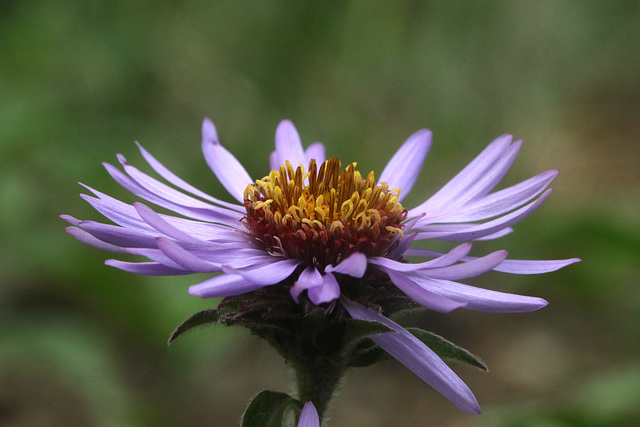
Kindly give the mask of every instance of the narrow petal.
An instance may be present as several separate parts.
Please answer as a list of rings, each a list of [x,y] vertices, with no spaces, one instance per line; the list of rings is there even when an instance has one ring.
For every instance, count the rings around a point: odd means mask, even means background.
[[[363,277],[367,267],[367,257],[363,253],[355,252],[345,259],[343,260],[336,266],[329,265],[325,269],[326,273],[334,272],[342,274],[346,274],[354,277],[359,278]]]
[[[227,191],[238,201],[242,203],[244,200],[244,191],[247,186],[253,182],[249,175],[241,164],[230,152],[220,145],[215,128],[209,119],[205,119],[203,124],[202,133],[202,148],[205,159],[207,163]]]
[[[388,270],[387,273],[392,282],[403,292],[413,300],[426,308],[440,312],[447,313],[455,309],[462,307],[466,305],[464,302],[459,302],[438,294],[429,291],[418,285],[402,273]]]
[[[259,284],[248,281],[241,276],[232,274],[221,274],[196,285],[192,285],[189,289],[189,294],[205,298],[214,298],[232,296],[247,293],[266,286],[265,284]]]
[[[314,405],[311,401],[307,401],[303,407],[298,422],[297,427],[320,427],[319,415]]]
[[[290,289],[290,293],[295,302],[299,304],[299,295],[305,290],[318,286],[322,286],[323,280],[321,273],[313,266],[310,266],[303,270],[294,284]]]
[[[439,295],[446,297],[455,301],[466,303],[465,308],[470,310],[490,312],[525,312],[534,311],[546,306],[548,302],[541,298],[525,296],[488,290],[458,283],[453,281],[429,278],[416,275],[412,273],[406,273],[409,278],[424,289]]]
[[[495,140],[490,144],[469,164],[435,194],[426,201],[417,207],[409,211],[409,218],[425,213],[438,211],[444,206],[456,201],[455,200],[475,183],[484,175],[506,154],[508,155],[508,149],[511,143],[512,139],[511,135],[503,135]]]
[[[318,305],[324,303],[330,302],[340,297],[340,287],[334,275],[329,273],[322,276],[323,282],[321,286],[312,287],[308,291],[308,295],[310,299],[314,304]]]
[[[432,132],[426,129],[422,129],[410,136],[407,140],[394,155],[380,175],[379,182],[386,182],[390,189],[402,189],[398,200],[400,201],[409,193],[417,178],[423,163],[431,144],[431,140]]]
[[[448,266],[463,259],[469,252],[473,244],[466,242],[454,248],[447,254],[439,254],[438,258],[428,261],[420,263],[409,263],[397,261],[383,257],[371,257],[369,261],[373,264],[381,266],[389,270],[404,272]]]
[[[552,190],[550,189],[545,192],[536,200],[508,214],[488,222],[481,224],[464,225],[450,224],[446,224],[442,226],[434,226],[418,224],[416,228],[422,230],[418,235],[417,239],[434,238],[449,241],[467,241],[482,238],[500,231],[518,222],[526,217],[541,205],[547,197],[551,194]]]
[[[433,351],[398,324],[370,309],[351,301],[342,297],[341,302],[352,317],[356,319],[381,323],[395,331],[374,335],[370,337],[376,344],[403,364],[431,386],[463,410],[472,414],[480,414],[480,408],[472,392],[462,381]]]
[[[79,241],[90,246],[101,250],[105,250],[110,252],[121,253],[126,253],[126,250],[122,249],[121,247],[104,242],[96,238],[87,232],[79,228],[75,227],[67,227],[65,230],[71,235]]]
[[[234,227],[238,227],[238,220],[242,218],[242,213],[212,205],[207,205],[202,202],[197,206],[186,206],[166,199],[146,189],[116,168],[108,163],[102,163],[113,179],[126,189],[135,195],[162,207],[191,218],[219,223]]]
[[[221,265],[212,263],[203,260],[197,257],[167,238],[160,237],[156,239],[158,247],[166,256],[182,267],[194,273],[209,273],[221,271]]]
[[[487,272],[493,269],[502,262],[503,262],[507,255],[507,251],[497,251],[481,258],[477,258],[472,261],[460,263],[453,265],[437,268],[426,269],[413,271],[413,274],[437,279],[454,280],[464,279],[478,276]]]
[[[544,190],[559,172],[556,170],[550,170],[529,179],[518,184],[491,194],[480,199],[454,209],[443,211],[435,216],[427,215],[424,221],[453,223],[478,221],[497,216],[510,211],[528,202]]]
[[[173,268],[157,262],[127,262],[113,259],[105,260],[105,265],[111,266],[127,272],[144,275],[159,276],[184,275],[193,273],[190,271]]]
[[[198,244],[206,244],[207,242],[193,237],[193,236],[178,229],[173,226],[160,217],[157,213],[147,206],[135,201],[133,205],[137,212],[144,221],[156,230],[163,234],[183,242]]]
[[[517,274],[541,274],[556,271],[571,264],[582,261],[578,258],[570,258],[572,259],[560,260],[505,260],[493,269],[496,271]]]
[[[275,140],[276,153],[275,162],[278,164],[272,169],[277,169],[279,166],[284,165],[286,161],[289,161],[294,169],[303,164],[306,168],[308,164],[305,159],[305,154],[302,147],[300,137],[293,123],[289,120],[283,120],[280,123],[276,131]]]
[[[179,188],[199,197],[227,208],[239,211],[244,211],[244,207],[217,199],[209,195],[194,187],[177,176],[162,164],[136,141],[136,144],[144,158],[155,171],[169,182]],[[217,140],[217,135],[215,139]]]
[[[269,285],[278,283],[287,278],[292,274],[299,264],[299,261],[291,259],[283,259],[285,260],[277,261],[273,260],[262,264],[243,269],[237,269],[227,265],[223,266],[223,271],[230,274],[236,274],[253,283],[264,285]]]
[[[310,145],[304,152],[305,161],[305,165],[308,165],[311,159],[314,159],[318,165],[322,164],[325,160],[325,148],[323,144],[319,142],[315,142]]]

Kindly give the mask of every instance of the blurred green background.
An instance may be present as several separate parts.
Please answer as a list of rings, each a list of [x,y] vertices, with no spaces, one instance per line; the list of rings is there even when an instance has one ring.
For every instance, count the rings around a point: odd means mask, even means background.
[[[137,140],[178,175],[207,192],[229,199],[201,157],[200,124],[205,115],[215,121],[223,144],[240,159],[254,178],[266,174],[276,126],[283,117],[293,119],[305,144],[322,140],[329,153],[379,173],[400,144],[415,130],[428,126],[434,133],[434,143],[418,183],[404,205],[414,206],[439,188],[497,136],[509,132],[526,142],[504,186],[551,168],[562,170],[545,205],[500,241],[475,245],[480,254],[506,247],[514,258],[544,259],[581,257],[583,262],[552,274],[522,277],[493,273],[468,283],[547,298],[551,305],[536,313],[504,315],[459,311],[446,315],[425,312],[402,321],[438,332],[484,358],[490,373],[453,367],[474,391],[484,411],[478,418],[464,414],[395,361],[351,373],[334,406],[331,426],[631,426],[640,419],[640,167],[640,4],[636,1],[349,1],[297,2],[275,1],[5,1],[0,6],[0,426],[233,426],[251,395],[265,388],[286,391],[285,366],[275,352],[245,331],[214,327],[196,331],[167,348],[166,339],[173,328],[191,314],[215,303],[187,295],[187,287],[203,277],[153,278],[135,276],[102,265],[110,255],[82,245],[66,234],[59,213],[99,221],[100,215],[79,198],[77,180],[123,200],[135,201],[109,177],[99,162],[116,162],[115,153],[123,153],[136,167],[145,165],[132,141]]]

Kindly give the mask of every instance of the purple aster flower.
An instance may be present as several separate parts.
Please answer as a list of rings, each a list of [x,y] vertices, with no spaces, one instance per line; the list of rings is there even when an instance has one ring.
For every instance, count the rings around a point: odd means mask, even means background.
[[[313,305],[326,304],[327,310],[346,310],[351,318],[383,324],[392,331],[370,336],[376,344],[461,408],[470,413],[481,412],[472,392],[430,348],[389,318],[376,297],[381,292],[396,292],[427,308],[445,313],[457,308],[494,312],[528,312],[548,305],[544,299],[499,292],[471,286],[458,282],[492,270],[520,275],[551,272],[580,260],[575,259],[539,261],[507,259],[507,251],[497,251],[481,257],[469,256],[473,241],[495,239],[511,232],[511,226],[532,213],[552,192],[546,189],[558,172],[552,169],[505,189],[491,192],[512,165],[521,144],[508,135],[497,138],[466,167],[435,194],[416,207],[407,209],[400,203],[413,187],[431,143],[431,132],[423,129],[411,135],[393,156],[376,181],[373,171],[364,177],[357,171],[355,162],[344,166],[334,157],[325,160],[324,146],[316,142],[304,150],[294,125],[286,119],[278,126],[268,175],[254,181],[237,159],[220,144],[213,122],[205,118],[202,130],[202,148],[208,165],[237,203],[229,203],[204,194],[172,173],[141,146],[137,145],[148,164],[172,186],[161,182],[130,165],[122,155],[117,156],[123,170],[105,163],[108,173],[127,190],[150,203],[178,214],[163,214],[140,202],[128,204],[86,186],[93,195],[80,195],[114,224],[78,220],[65,214],[63,218],[73,225],[66,230],[83,243],[108,251],[139,255],[149,259],[143,263],[108,259],[107,264],[132,273],[152,275],[178,275],[196,273],[220,273],[189,288],[190,294],[206,298],[239,296],[269,287],[285,287],[296,304],[307,300]],[[456,243],[448,253],[411,248],[413,241],[434,239]],[[367,285],[381,276],[379,289]],[[421,257],[421,262],[407,262],[406,256]]]

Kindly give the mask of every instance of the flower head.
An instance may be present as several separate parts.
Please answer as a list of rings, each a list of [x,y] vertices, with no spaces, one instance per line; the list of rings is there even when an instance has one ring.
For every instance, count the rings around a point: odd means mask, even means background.
[[[104,250],[146,256],[147,262],[108,260],[107,264],[136,274],[173,275],[196,273],[221,273],[190,287],[189,293],[205,298],[230,297],[263,289],[286,290],[297,305],[303,299],[314,306],[329,303],[328,310],[338,307],[352,318],[381,323],[394,332],[371,335],[372,340],[464,410],[475,414],[480,411],[471,391],[430,349],[397,324],[384,317],[391,311],[384,297],[405,298],[430,309],[445,312],[458,308],[495,312],[520,312],[536,310],[548,304],[544,299],[476,288],[458,282],[492,270],[518,274],[548,273],[579,260],[573,259],[550,261],[509,260],[505,250],[478,257],[469,256],[473,241],[498,238],[512,231],[511,226],[533,212],[552,191],[545,189],[557,174],[553,169],[500,191],[491,192],[510,167],[522,143],[507,136],[499,137],[446,185],[420,205],[407,210],[401,203],[415,182],[431,143],[431,131],[421,130],[410,136],[376,179],[375,173],[361,174],[354,163],[343,164],[335,157],[325,158],[323,145],[315,142],[305,152],[292,122],[283,120],[276,131],[276,149],[270,157],[270,173],[253,181],[237,159],[220,144],[213,122],[205,118],[202,130],[204,157],[216,176],[238,203],[228,203],[201,192],[172,173],[139,145],[140,151],[151,167],[172,186],[161,182],[130,165],[122,155],[117,156],[124,172],[108,163],[104,165],[113,178],[132,194],[178,215],[163,214],[142,203],[127,204],[86,186],[93,196],[81,196],[114,224],[105,224],[62,216],[73,225],[66,230],[80,241]],[[447,254],[410,247],[413,241],[433,239],[457,243]],[[407,256],[422,258],[419,262],[407,262]]]

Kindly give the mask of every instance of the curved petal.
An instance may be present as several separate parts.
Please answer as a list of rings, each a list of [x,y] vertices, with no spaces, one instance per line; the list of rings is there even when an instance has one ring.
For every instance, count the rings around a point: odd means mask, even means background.
[[[307,401],[303,407],[298,422],[297,427],[320,427],[320,422],[318,413],[314,405],[311,401]]]
[[[179,188],[192,194],[214,203],[218,204],[227,208],[240,211],[244,211],[244,207],[217,199],[199,190],[177,176],[167,168],[146,150],[136,141],[136,143],[142,155],[150,166],[161,176],[169,182]],[[213,134],[217,141],[217,134],[213,128]],[[212,132],[208,131],[208,135]]]
[[[397,261],[383,257],[372,257],[369,261],[373,264],[378,265],[386,269],[400,272],[404,272],[429,269],[448,266],[463,259],[469,252],[472,246],[471,242],[467,242],[457,246],[448,253],[446,254],[438,254],[436,259],[420,263],[410,263]],[[410,255],[409,250],[407,254]]]
[[[237,269],[228,265],[222,267],[224,272],[230,274],[236,274],[253,283],[265,285],[269,285],[278,283],[287,278],[293,273],[299,264],[299,260],[287,259],[276,261],[272,259],[259,265],[255,265],[242,269]]]
[[[192,274],[189,271],[177,269],[157,262],[127,262],[113,259],[105,260],[105,265],[111,266],[127,272],[144,275],[159,276],[182,275]]]
[[[340,287],[336,279],[333,274],[326,274],[322,276],[323,282],[321,286],[313,287],[308,290],[308,295],[310,299],[314,304],[318,305],[324,303],[330,302],[340,297]]]
[[[193,236],[178,229],[173,226],[160,217],[157,213],[147,206],[138,202],[134,202],[133,205],[140,217],[153,228],[161,233],[178,240],[184,242],[196,244],[206,244],[207,242],[193,237]]]
[[[359,278],[363,277],[367,267],[367,256],[359,252],[355,252],[342,261],[336,266],[329,265],[325,268],[325,272],[329,273],[334,272],[342,274],[346,274],[356,278]]]
[[[490,144],[470,163],[460,172],[431,197],[425,202],[409,211],[409,218],[425,212],[435,212],[446,206],[452,202],[471,187],[495,165],[505,154],[508,155],[508,149],[511,144],[512,139],[512,135],[503,135],[495,140]]]
[[[472,261],[465,262],[443,267],[419,270],[411,272],[418,276],[438,279],[453,280],[459,280],[478,276],[491,270],[501,263],[507,257],[507,251],[497,251],[481,258],[477,258]]]
[[[317,165],[321,164],[326,160],[325,153],[325,148],[323,144],[319,142],[315,142],[310,145],[304,152],[305,161],[305,165],[308,165],[311,159],[315,160]]]
[[[418,276],[408,272],[407,276],[414,282],[424,289],[434,293],[451,299],[460,302],[466,303],[464,308],[477,311],[494,312],[525,312],[534,311],[546,306],[548,302],[541,298],[525,296],[488,290],[467,285],[447,280],[436,279]]]
[[[422,129],[412,134],[394,155],[384,169],[379,178],[379,182],[385,182],[389,185],[389,189],[402,189],[398,198],[399,202],[409,193],[417,178],[423,163],[431,144],[431,140],[432,132],[426,129]]]
[[[221,146],[218,140],[214,125],[209,119],[205,119],[202,128],[202,148],[205,159],[207,163],[227,191],[237,200],[243,204],[244,198],[244,191],[247,186],[253,182],[251,178],[239,161],[227,150]]]
[[[299,295],[305,290],[309,289],[313,287],[322,286],[323,280],[321,273],[313,266],[310,266],[303,270],[294,284],[290,289],[290,293],[295,302],[299,304]]]
[[[198,284],[192,285],[189,289],[189,294],[205,298],[212,298],[232,296],[243,294],[267,286],[264,284],[259,284],[248,281],[241,276],[232,274],[221,274]]]
[[[466,241],[478,239],[497,233],[523,219],[540,206],[553,190],[549,189],[542,194],[539,198],[520,208],[506,215],[482,224],[448,224],[432,226],[428,224],[419,224],[415,227],[420,230],[417,239],[433,238],[448,241]]]
[[[65,230],[71,235],[79,241],[87,245],[101,250],[105,250],[110,252],[121,253],[127,253],[127,251],[118,246],[108,243],[102,241],[96,238],[89,233],[79,228],[75,227],[67,227]]]
[[[435,222],[443,222],[454,223],[478,221],[497,216],[510,211],[528,202],[544,190],[549,184],[558,174],[558,170],[549,170],[527,180],[456,208],[448,209],[441,212],[435,215],[426,215],[424,221]]]
[[[276,166],[272,165],[272,169],[276,169],[285,164],[286,161],[289,161],[294,169],[303,164],[306,170],[307,164],[305,160],[305,154],[302,147],[300,137],[293,123],[289,120],[283,120],[280,123],[276,131],[275,141],[276,153],[275,158]]]
[[[455,309],[465,306],[465,303],[456,301],[438,294],[429,291],[418,285],[405,275],[399,272],[388,270],[387,273],[392,282],[404,293],[417,303],[429,309],[445,313],[447,313]]]
[[[199,258],[181,247],[176,243],[166,238],[160,237],[156,239],[158,248],[170,259],[182,267],[194,273],[209,273],[221,271],[221,266],[218,264],[210,263]]]
[[[480,408],[472,392],[464,383],[433,351],[398,324],[376,312],[343,297],[341,301],[345,308],[353,318],[383,324],[395,331],[369,336],[376,344],[403,364],[431,386],[463,410],[472,414],[480,414]]]

